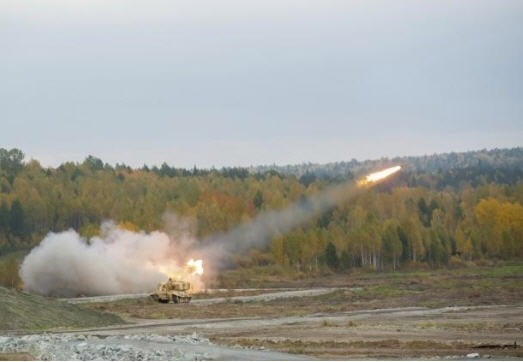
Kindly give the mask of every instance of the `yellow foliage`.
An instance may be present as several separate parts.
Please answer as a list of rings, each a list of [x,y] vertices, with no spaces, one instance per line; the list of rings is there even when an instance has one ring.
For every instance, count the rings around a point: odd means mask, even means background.
[[[123,221],[118,224],[118,228],[134,232],[138,232],[139,230],[139,228],[135,225],[132,223],[128,221]]]
[[[523,208],[520,203],[501,202],[495,199],[489,198],[480,201],[475,209],[475,213],[482,241],[482,245],[484,249],[488,250],[491,255],[498,256],[510,256],[514,257],[523,255]]]
[[[81,227],[79,231],[80,235],[89,239],[95,236],[99,236],[100,234],[100,226],[97,224],[86,224]]]

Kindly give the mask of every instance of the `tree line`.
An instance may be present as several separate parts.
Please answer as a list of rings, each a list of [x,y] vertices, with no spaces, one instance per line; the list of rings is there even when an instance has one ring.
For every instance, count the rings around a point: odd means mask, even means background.
[[[521,168],[505,168],[497,157],[495,163],[433,171],[408,168],[393,179],[329,210],[289,233],[275,237],[265,249],[253,250],[247,255],[237,255],[234,259],[238,267],[273,264],[286,265],[303,272],[316,272],[328,268],[339,272],[355,268],[366,268],[376,270],[396,270],[405,265],[421,264],[439,266],[454,262],[490,258],[506,259],[523,257],[523,186]],[[0,253],[4,255],[33,247],[50,231],[60,231],[73,228],[86,237],[97,235],[101,221],[111,219],[137,229],[148,231],[163,229],[163,213],[169,212],[195,220],[197,238],[202,238],[217,232],[226,231],[264,211],[279,209],[337,183],[353,179],[357,173],[357,168],[347,170],[344,175],[318,176],[311,172],[299,176],[268,169],[258,170],[240,168],[208,169],[182,169],[169,166],[132,168],[122,164],[112,166],[91,155],[81,163],[67,162],[55,168],[42,167],[37,160],[26,161],[22,151],[0,149]]]

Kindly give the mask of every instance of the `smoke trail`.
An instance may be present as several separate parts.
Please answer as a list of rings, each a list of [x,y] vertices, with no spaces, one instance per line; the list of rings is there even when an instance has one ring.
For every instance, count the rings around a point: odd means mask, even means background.
[[[193,252],[212,262],[215,268],[220,268],[226,265],[228,257],[232,254],[238,253],[253,247],[266,247],[273,237],[286,233],[296,227],[340,204],[352,198],[357,194],[375,185],[400,170],[402,166],[395,166],[368,175],[356,182],[351,181],[331,187],[324,191],[294,203],[282,210],[263,212],[250,221],[242,224],[231,231],[220,235],[213,235],[202,242],[203,246]]]
[[[266,247],[274,237],[284,234],[337,205],[346,201],[362,191],[366,187],[359,187],[352,182],[331,187],[325,191],[294,203],[282,210],[268,211],[260,214],[251,221],[243,223],[229,232],[209,237],[202,241],[203,246],[193,250],[194,254],[212,262],[215,268],[220,268],[226,265],[230,256],[254,247]]]

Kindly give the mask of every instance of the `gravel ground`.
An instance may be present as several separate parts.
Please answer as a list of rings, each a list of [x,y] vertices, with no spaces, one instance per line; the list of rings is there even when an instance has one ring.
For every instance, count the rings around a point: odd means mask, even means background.
[[[307,357],[249,348],[219,346],[212,343],[207,339],[197,334],[168,336],[155,334],[103,336],[74,334],[47,334],[15,336],[0,336],[0,353],[15,353],[26,352],[40,360],[299,360]]]

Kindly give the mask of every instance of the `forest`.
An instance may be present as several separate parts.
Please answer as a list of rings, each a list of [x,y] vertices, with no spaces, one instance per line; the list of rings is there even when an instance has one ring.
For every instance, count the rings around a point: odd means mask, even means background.
[[[133,168],[124,164],[110,165],[91,155],[81,163],[68,162],[56,167],[44,167],[36,160],[27,160],[21,150],[0,148],[0,284],[14,286],[20,257],[41,241],[48,232],[74,229],[87,238],[98,234],[101,222],[110,219],[129,229],[150,231],[163,229],[163,215],[170,213],[192,220],[198,238],[226,231],[264,211],[279,209],[333,185],[355,179],[367,172],[397,164],[403,165],[403,171],[389,181],[370,189],[316,217],[287,234],[276,236],[265,250],[250,250],[247,254],[234,256],[233,268],[275,265],[286,266],[307,275],[324,272],[345,273],[356,267],[379,271],[393,271],[408,267],[442,267],[453,264],[490,259],[522,259],[523,252],[523,148],[486,150],[472,152],[364,161],[356,161],[319,165],[270,166],[200,169],[175,168],[166,164]]]

